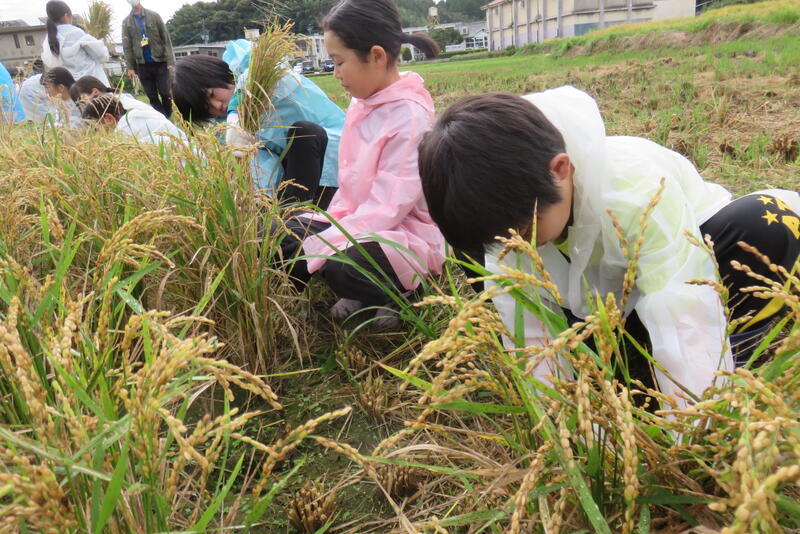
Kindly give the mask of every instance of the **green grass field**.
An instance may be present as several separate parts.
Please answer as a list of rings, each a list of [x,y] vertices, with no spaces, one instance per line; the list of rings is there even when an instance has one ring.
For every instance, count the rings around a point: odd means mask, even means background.
[[[543,387],[524,373],[530,355],[503,351],[498,336],[504,330],[490,304],[470,290],[454,265],[426,288],[427,302],[403,311],[404,327],[396,332],[374,332],[368,324],[333,324],[324,313],[334,297],[318,282],[299,295],[272,263],[282,231],[264,232],[278,216],[278,207],[255,189],[243,165],[207,131],[193,132],[204,157],[186,147],[165,149],[136,145],[126,138],[0,124],[0,389],[0,532],[106,533],[204,532],[475,533],[565,532],[768,533],[800,530],[800,306],[797,301],[800,279],[770,294],[785,301],[790,311],[758,352],[770,354],[706,393],[694,409],[682,409],[651,390],[667,412],[655,414],[636,405],[638,384],[612,378],[624,325],[614,302],[597,297],[597,314],[570,329],[563,319],[552,318],[561,338],[549,347],[572,363],[578,379]],[[414,64],[426,81],[439,111],[466,94],[490,91],[530,92],[570,83],[597,97],[611,135],[641,135],[687,155],[708,178],[740,193],[771,186],[798,189],[800,178],[800,8],[790,0],[726,9],[694,20],[612,29],[578,39],[549,43],[504,57]],[[313,78],[343,108],[348,100],[332,76]],[[578,342],[591,337],[599,348],[596,354]],[[536,307],[524,293],[519,295],[522,305]]]

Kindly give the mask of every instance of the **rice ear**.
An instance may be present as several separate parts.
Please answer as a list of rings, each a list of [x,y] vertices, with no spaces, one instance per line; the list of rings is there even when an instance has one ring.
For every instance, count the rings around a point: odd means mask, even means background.
[[[291,32],[292,26],[291,22],[282,23],[276,18],[265,24],[265,32],[261,34],[254,44],[252,49],[247,78],[241,97],[239,109],[240,125],[247,131],[254,134],[260,129],[262,115],[270,113],[274,110],[272,98],[278,83],[285,73],[284,62],[286,58],[296,54],[297,48],[294,42],[294,36]]]

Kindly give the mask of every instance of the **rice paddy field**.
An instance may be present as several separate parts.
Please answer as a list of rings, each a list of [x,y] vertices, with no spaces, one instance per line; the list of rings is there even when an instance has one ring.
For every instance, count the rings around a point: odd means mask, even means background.
[[[616,302],[598,294],[595,313],[574,325],[552,316],[556,336],[549,346],[506,351],[500,339],[506,330],[485,294],[474,294],[455,264],[426,285],[424,301],[404,306],[402,329],[380,332],[367,321],[332,322],[325,313],[335,298],[318,282],[300,294],[273,265],[283,230],[271,224],[286,214],[254,188],[244,166],[208,131],[193,131],[193,146],[144,147],[124,138],[41,127],[0,125],[0,474],[0,532],[95,533],[217,532],[384,533],[711,533],[800,532],[800,307],[797,277],[776,288],[754,279],[759,295],[783,299],[788,309],[746,367],[726,376],[689,407],[626,378],[619,348],[625,325]],[[800,8],[795,1],[774,1],[712,11],[694,20],[614,29],[517,51],[512,55],[413,65],[425,79],[440,111],[463,95],[485,91],[527,92],[572,83],[597,97],[610,133],[644,136],[689,156],[705,177],[740,194],[769,186],[798,190],[800,170]],[[574,368],[575,379],[546,385],[530,379],[530,362],[544,355],[559,355]],[[314,78],[342,107],[348,101],[332,76]],[[508,246],[535,256],[529,244],[516,237]],[[527,308],[541,306],[519,289],[514,296]],[[505,285],[520,282],[522,273],[502,273]]]

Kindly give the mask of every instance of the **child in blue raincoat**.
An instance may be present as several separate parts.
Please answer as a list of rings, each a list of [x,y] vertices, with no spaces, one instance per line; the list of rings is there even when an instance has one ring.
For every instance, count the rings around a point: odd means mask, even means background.
[[[0,62],[0,121],[15,122],[20,122],[24,120],[24,114],[19,100],[16,93],[13,81],[7,69]]]
[[[180,59],[176,64],[173,83],[173,97],[176,106],[185,119],[195,122],[202,122],[225,117],[229,126],[226,135],[226,143],[233,146],[259,144],[259,150],[251,165],[252,174],[260,186],[274,192],[283,180],[292,182],[280,190],[283,199],[316,203],[323,208],[327,207],[338,185],[338,155],[339,141],[344,123],[344,112],[326,96],[324,92],[309,79],[293,72],[287,67],[271,98],[273,109],[265,112],[262,118],[261,128],[254,137],[238,127],[238,109],[240,93],[247,79],[252,43],[242,39],[229,42],[222,59],[210,56],[194,55]]]

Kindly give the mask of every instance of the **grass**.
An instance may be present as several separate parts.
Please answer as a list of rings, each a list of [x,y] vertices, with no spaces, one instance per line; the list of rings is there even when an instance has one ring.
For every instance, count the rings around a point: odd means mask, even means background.
[[[332,299],[320,283],[299,295],[273,265],[283,230],[270,231],[279,208],[254,190],[244,165],[218,144],[213,132],[194,131],[193,146],[143,147],[117,136],[82,135],[41,127],[0,126],[0,368],[0,532],[196,532],[224,530],[250,532],[682,532],[777,532],[800,528],[800,469],[797,302],[783,287],[761,289],[788,302],[792,312],[773,332],[770,360],[729,375],[690,409],[626,379],[618,348],[625,331],[615,303],[598,295],[593,316],[572,328],[542,308],[534,290],[513,285],[521,277],[512,271],[499,278],[521,306],[547,319],[558,336],[545,350],[576,370],[576,380],[534,381],[526,371],[533,349],[503,350],[500,335],[508,333],[487,301],[467,288],[455,264],[427,287],[425,304],[407,309],[404,330],[377,334],[363,324],[331,324],[323,314]],[[770,185],[798,189],[800,114],[800,58],[791,35],[701,45],[582,53],[523,53],[503,58],[418,64],[440,110],[464,94],[488,90],[525,92],[570,82],[597,96],[611,134],[640,134],[687,154],[708,178],[741,193]],[[332,77],[314,79],[343,106],[346,100]],[[662,413],[640,407],[644,394],[661,401]],[[521,255],[534,253],[519,239],[508,244]]]

